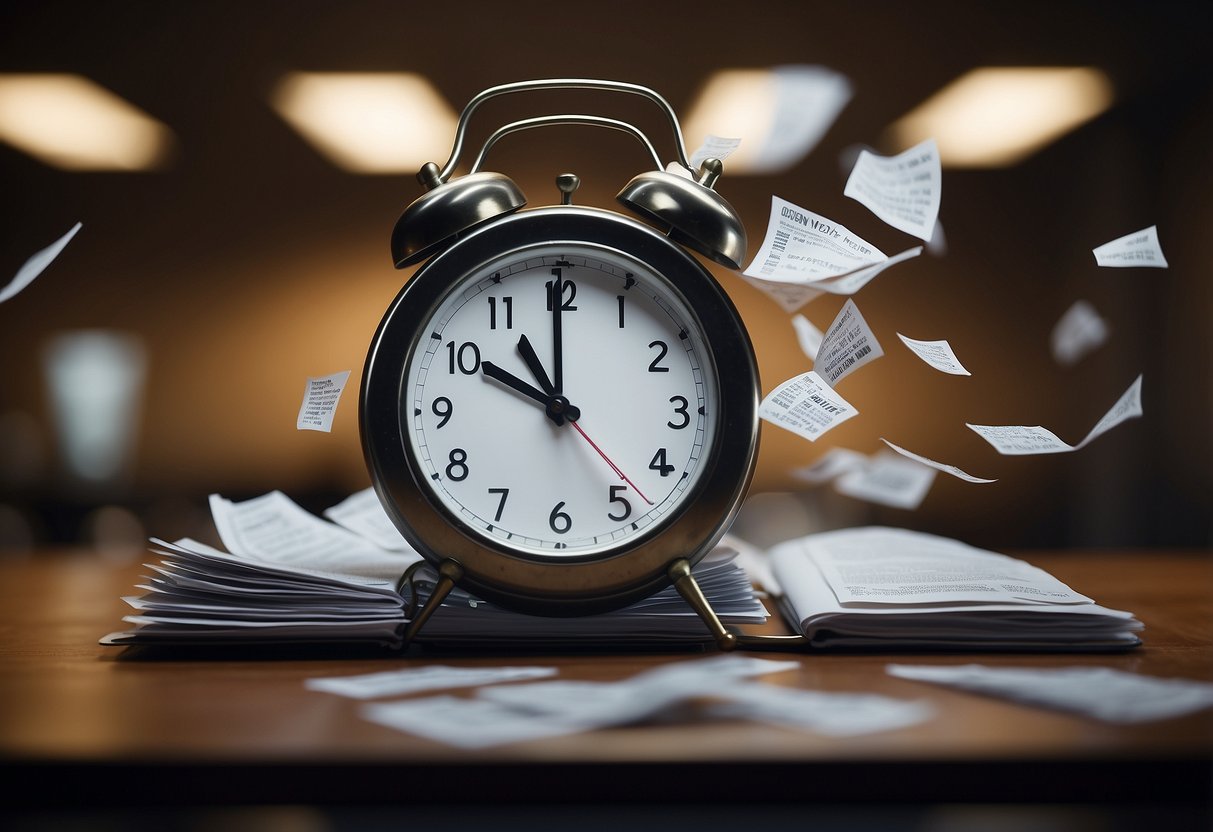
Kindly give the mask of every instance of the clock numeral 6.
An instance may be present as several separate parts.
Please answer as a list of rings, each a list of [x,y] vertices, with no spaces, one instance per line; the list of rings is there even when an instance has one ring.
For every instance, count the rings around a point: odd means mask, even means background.
[[[667,450],[664,448],[659,448],[655,454],[648,467],[649,469],[658,471],[662,477],[667,477],[676,470],[674,466],[667,463]]]
[[[571,529],[572,523],[571,517],[566,513],[560,510],[565,506],[566,502],[560,501],[553,509],[549,517],[549,524],[551,529],[558,534],[562,534],[566,533]]]
[[[466,375],[473,375],[480,371],[481,357],[478,346],[473,342],[466,342],[459,346],[457,351],[454,342],[448,342],[449,373],[453,375],[456,371],[456,365],[459,371]]]
[[[626,498],[619,496],[619,492],[623,492],[627,490],[627,486],[609,486],[609,501],[612,503],[618,503],[622,506],[620,514],[608,513],[608,518],[614,521],[622,521],[627,519],[631,513],[631,506],[629,502]]]
[[[467,464],[467,451],[461,448],[455,448],[450,451],[449,458],[449,463],[445,470],[447,477],[453,481],[458,482],[462,481],[467,478],[469,471]]]

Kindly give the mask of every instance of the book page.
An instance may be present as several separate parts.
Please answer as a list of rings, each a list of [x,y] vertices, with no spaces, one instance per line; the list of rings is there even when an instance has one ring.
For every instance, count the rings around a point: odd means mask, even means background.
[[[1023,602],[1055,604],[1089,604],[1094,602],[1045,572],[1018,559],[976,548],[948,538],[901,529],[872,527],[816,534],[806,541],[804,546],[843,607],[872,604],[930,604]]]

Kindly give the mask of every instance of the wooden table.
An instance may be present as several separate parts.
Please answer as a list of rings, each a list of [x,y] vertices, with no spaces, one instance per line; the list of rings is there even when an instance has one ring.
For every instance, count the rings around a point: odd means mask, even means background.
[[[1146,625],[1143,648],[1116,655],[913,655],[901,654],[799,655],[800,672],[778,676],[779,682],[825,691],[866,691],[930,701],[940,714],[930,722],[902,730],[842,739],[748,723],[680,723],[626,727],[469,753],[374,725],[359,718],[355,701],[304,689],[304,679],[420,665],[437,659],[370,654],[171,655],[149,658],[98,645],[98,638],[120,626],[139,566],[114,567],[94,553],[55,551],[0,565],[0,777],[10,810],[41,806],[33,788],[54,783],[57,805],[83,807],[213,804],[387,805],[596,803],[619,800],[653,804],[923,805],[953,802],[1181,805],[1205,817],[1213,778],[1213,712],[1135,726],[1116,726],[889,677],[883,667],[890,661],[955,664],[977,661],[994,666],[1101,666],[1157,676],[1213,680],[1213,559],[1207,551],[1017,553],[1105,605],[1133,611]],[[558,665],[562,678],[609,681],[624,678],[680,655],[569,654],[550,656],[442,656],[443,664],[498,666],[512,662]]]

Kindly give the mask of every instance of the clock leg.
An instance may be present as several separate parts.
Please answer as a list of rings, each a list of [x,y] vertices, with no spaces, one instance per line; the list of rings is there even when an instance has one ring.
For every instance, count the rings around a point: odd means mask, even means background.
[[[463,569],[457,562],[448,559],[443,561],[438,568],[439,578],[432,593],[424,606],[415,615],[406,629],[403,638],[402,650],[407,650],[416,635],[451,591],[463,573]]]
[[[737,645],[737,636],[725,628],[693,576],[689,562],[681,558],[671,563],[668,573],[677,591],[703,620],[722,651],[732,651]]]

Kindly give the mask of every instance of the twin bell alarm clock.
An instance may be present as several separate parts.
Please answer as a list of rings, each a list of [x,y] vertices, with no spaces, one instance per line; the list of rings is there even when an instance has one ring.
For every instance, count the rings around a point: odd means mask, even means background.
[[[732,207],[713,189],[723,165],[713,158],[692,170],[675,113],[661,96],[644,86],[605,80],[555,79],[505,84],[479,93],[461,112],[450,157],[442,168],[428,162],[417,176],[426,191],[406,208],[391,234],[392,256],[397,269],[422,264],[388,308],[371,343],[362,381],[359,430],[377,496],[399,531],[439,573],[437,584],[406,630],[407,644],[455,586],[504,608],[535,615],[576,617],[624,607],[672,584],[693,606],[722,650],[750,639],[723,626],[695,582],[691,569],[726,533],[750,482],[757,457],[759,382],[754,353],[742,321],[725,291],[688,249],[730,268],[739,269],[747,248],[744,228]],[[646,150],[654,167],[634,177],[616,196],[628,214],[575,204],[578,175],[555,176],[557,204],[526,209],[527,199],[509,176],[483,169],[486,154],[504,135],[553,125],[586,125],[628,133]],[[506,124],[491,134],[466,175],[454,177],[469,119],[479,105],[496,96],[543,89],[604,90],[644,97],[662,109],[671,126],[683,175],[667,170],[647,136],[628,122],[583,114],[542,116]]]

